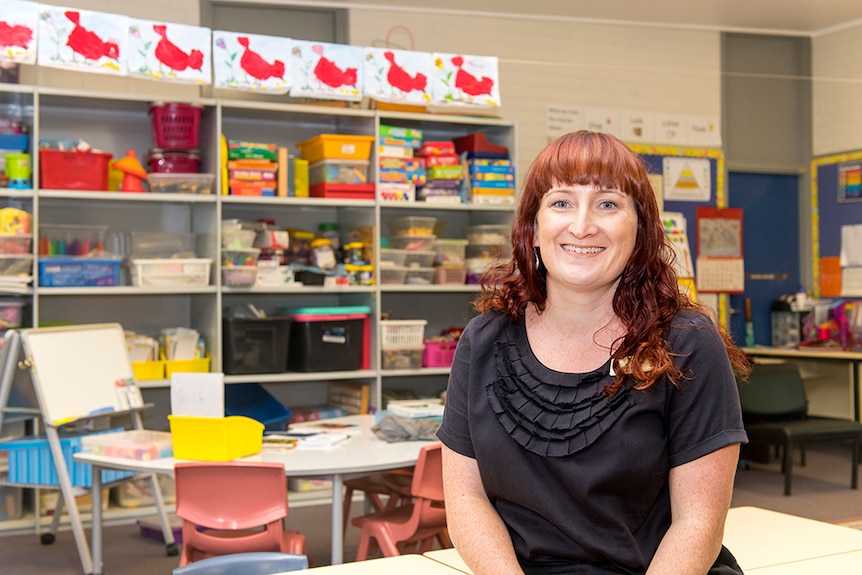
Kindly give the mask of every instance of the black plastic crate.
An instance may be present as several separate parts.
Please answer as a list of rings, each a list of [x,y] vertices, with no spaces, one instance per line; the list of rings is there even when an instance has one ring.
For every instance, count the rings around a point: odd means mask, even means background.
[[[287,370],[287,354],[290,338],[290,320],[286,318],[225,318],[223,323],[224,353],[223,373],[231,375],[273,373],[281,373]]]
[[[362,369],[366,320],[362,319],[330,319],[323,316],[310,320],[294,320],[291,326],[290,344],[288,355],[288,370],[304,372],[355,370]]]

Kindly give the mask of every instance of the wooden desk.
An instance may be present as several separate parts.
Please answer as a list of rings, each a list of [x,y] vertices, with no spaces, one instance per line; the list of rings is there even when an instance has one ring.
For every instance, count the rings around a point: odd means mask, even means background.
[[[862,551],[862,531],[814,520],[754,507],[738,507],[730,509],[727,518],[724,540],[724,544],[733,554],[744,571],[851,552]],[[813,570],[808,575],[832,572],[827,570]],[[862,571],[862,567],[857,567],[857,573]]]
[[[331,449],[319,450],[300,450],[266,451],[243,459],[253,461],[275,461],[284,465],[286,477],[320,478],[332,481],[332,564],[340,564],[343,560],[343,511],[341,503],[343,495],[343,479],[353,476],[414,465],[422,447],[434,442],[424,441],[413,441],[389,443],[377,438],[371,430],[375,422],[374,415],[361,415],[333,419],[327,421],[359,424],[361,432]],[[114,469],[173,475],[176,459],[170,458],[141,461],[79,453],[74,456],[78,462],[93,464],[93,475],[92,550],[95,575],[102,573],[102,549],[101,476],[100,469]]]
[[[305,572],[317,575],[443,575],[462,575],[464,574],[442,563],[417,554],[409,554],[392,557],[355,562],[309,569]]]
[[[827,569],[827,563],[839,566],[851,564],[850,560],[840,558],[857,557],[854,575],[862,572],[862,562],[858,562],[862,554],[862,531],[805,518],[754,507],[737,507],[729,510],[723,543],[733,553],[745,573],[752,571],[760,575],[807,575],[822,574],[837,575],[851,572]],[[455,548],[426,552],[425,556],[449,566],[462,573],[472,573]],[[825,561],[822,569],[782,571],[782,567],[821,559]]]
[[[745,573],[752,575],[858,575],[862,570],[862,550],[850,552],[766,567],[749,570]]]
[[[743,348],[744,352],[757,361],[787,361],[796,363],[799,367],[809,401],[809,414],[815,416],[862,421],[862,393],[859,388],[862,384],[862,352],[805,350],[790,348],[777,348],[756,346]]]

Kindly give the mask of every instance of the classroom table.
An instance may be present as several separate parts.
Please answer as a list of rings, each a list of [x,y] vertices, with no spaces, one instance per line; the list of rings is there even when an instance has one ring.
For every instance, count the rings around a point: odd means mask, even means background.
[[[442,563],[417,554],[395,556],[314,568],[304,571],[316,575],[402,575],[406,574],[415,575],[462,575],[464,574]]]
[[[274,461],[284,464],[286,477],[327,479],[332,481],[332,544],[331,561],[333,565],[343,563],[343,511],[341,503],[343,495],[343,480],[349,477],[414,465],[422,447],[433,442],[427,441],[409,441],[388,443],[377,438],[370,429],[375,423],[375,415],[358,415],[325,420],[329,423],[345,423],[357,425],[360,431],[348,440],[329,449],[310,450],[292,449],[271,450],[267,448],[260,453],[242,459],[253,461]],[[101,574],[102,564],[101,470],[113,469],[173,475],[175,462],[181,461],[173,458],[164,458],[147,461],[109,457],[77,452],[74,456],[78,462],[91,464],[93,468],[92,554],[94,565],[94,575]],[[316,421],[296,425],[295,429],[315,425]]]
[[[858,575],[862,570],[862,550],[842,553],[765,567],[747,570],[746,575]]]
[[[730,509],[727,518],[723,543],[735,556],[740,566],[746,573],[754,572],[758,575],[806,575],[825,573],[836,575],[851,572],[844,568],[853,562],[849,559],[855,557],[857,561],[854,574],[862,572],[862,562],[858,562],[862,554],[862,531],[824,522],[755,507],[745,506]],[[472,573],[455,548],[425,552],[425,556],[467,574]],[[823,560],[823,568],[806,570],[793,568],[786,571],[780,570],[787,565],[805,564]],[[834,564],[836,570],[826,569]],[[819,566],[818,562],[809,564],[813,566]]]

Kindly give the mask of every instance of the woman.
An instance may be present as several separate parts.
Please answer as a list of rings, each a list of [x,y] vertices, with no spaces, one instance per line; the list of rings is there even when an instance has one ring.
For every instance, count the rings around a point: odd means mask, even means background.
[[[670,574],[741,573],[731,554],[720,545],[740,446],[745,440],[735,379],[748,371],[745,357],[698,306],[680,293],[656,200],[641,159],[611,135],[582,131],[561,137],[540,153],[529,170],[515,216],[512,233],[513,259],[493,269],[476,304],[481,314],[469,322],[460,340],[450,376],[444,420],[438,435],[444,445],[444,480],[449,531],[459,552],[475,574]]]

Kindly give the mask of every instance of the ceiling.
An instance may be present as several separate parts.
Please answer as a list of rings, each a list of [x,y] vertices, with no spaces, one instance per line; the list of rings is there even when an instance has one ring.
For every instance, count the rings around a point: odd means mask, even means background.
[[[814,36],[854,25],[862,25],[862,0],[574,0],[346,0],[331,2],[320,0],[293,1],[281,0],[285,4],[325,5],[333,7],[376,8],[427,12],[508,14],[512,16],[626,23],[640,25],[665,25],[675,27],[802,36]]]

